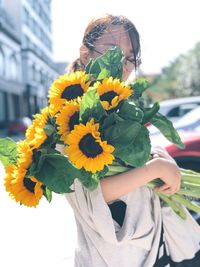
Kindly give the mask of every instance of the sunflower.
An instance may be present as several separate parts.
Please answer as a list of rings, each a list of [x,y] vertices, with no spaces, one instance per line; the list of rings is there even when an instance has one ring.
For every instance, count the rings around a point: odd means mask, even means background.
[[[129,86],[125,86],[124,82],[120,82],[120,80],[118,79],[114,79],[112,77],[106,78],[101,82],[103,83],[97,82],[94,85],[95,89],[96,88],[100,98],[102,104],[106,111],[114,108],[118,106],[118,105],[123,99],[127,99],[132,93],[131,87]]]
[[[106,164],[111,164],[114,159],[112,153],[114,150],[114,146],[107,144],[107,141],[102,141],[100,137],[100,132],[98,132],[99,127],[99,123],[94,124],[94,119],[91,119],[86,125],[80,124],[75,126],[74,129],[70,133],[67,138],[67,144],[70,145],[64,149],[69,158],[72,163],[79,169],[83,167],[86,171],[90,171],[94,173],[103,169]]]
[[[12,192],[12,183],[14,171],[18,168],[14,165],[9,165],[5,167],[5,172],[4,185],[5,187],[7,192],[9,192],[10,197],[13,198],[13,196],[11,192]]]
[[[29,169],[28,168],[32,162],[32,158],[33,154],[32,150],[29,144],[26,140],[22,141],[19,141],[17,144],[17,150],[18,154],[17,165],[25,169]]]
[[[16,166],[12,165],[7,168],[6,172],[5,181],[5,185],[6,191],[8,191],[11,198],[16,200],[15,201],[30,207],[36,207],[38,204],[43,194],[42,185],[42,183],[38,181],[35,177],[32,176],[28,177],[27,174],[27,170]]]
[[[72,100],[76,100],[81,97],[83,96],[83,95],[87,90],[90,84],[90,81],[86,81],[88,80],[88,76],[85,72],[81,71],[76,71],[78,72],[74,72],[69,75],[65,74],[61,76],[53,82],[49,92],[49,99],[50,105],[53,109],[54,111],[58,112],[63,104]]]
[[[32,124],[33,125],[29,126],[26,132],[26,139],[33,150],[34,149],[39,148],[44,142],[46,140],[47,136],[44,130],[44,126],[46,125],[49,115],[49,111],[47,106],[46,108],[43,109],[40,114],[36,114]]]
[[[49,110],[49,113],[51,117],[55,117],[58,112],[59,110],[60,112],[61,106],[56,104],[57,103],[53,104],[52,103],[48,106]]]
[[[57,115],[56,122],[58,126],[58,132],[61,136],[61,138],[64,142],[65,141],[67,136],[69,133],[69,132],[73,130],[75,125],[79,124],[79,116],[80,106],[79,104],[75,102],[71,102],[64,106],[59,114]]]

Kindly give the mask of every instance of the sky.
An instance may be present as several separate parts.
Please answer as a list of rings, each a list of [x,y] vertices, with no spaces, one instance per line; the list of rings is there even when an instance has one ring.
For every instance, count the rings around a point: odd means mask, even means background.
[[[181,54],[186,52],[193,48],[200,39],[200,17],[199,13],[200,7],[200,0],[121,0],[103,0],[99,1],[93,0],[52,0],[52,16],[53,46],[53,57],[55,61],[70,62],[77,58],[79,54],[79,49],[83,36],[84,31],[87,25],[92,18],[105,13],[111,13],[115,15],[125,15],[134,23],[140,34],[142,54],[142,61],[141,70],[147,74],[154,74],[160,72],[162,68],[170,64],[177,57]]]

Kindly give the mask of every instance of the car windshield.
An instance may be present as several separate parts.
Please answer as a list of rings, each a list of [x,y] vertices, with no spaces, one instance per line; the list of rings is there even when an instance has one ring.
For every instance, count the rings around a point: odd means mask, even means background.
[[[177,127],[184,125],[186,125],[194,123],[199,120],[200,120],[200,107],[196,108],[189,112],[180,119],[176,124],[176,126],[179,126]]]
[[[175,123],[173,124],[175,128],[179,131],[179,130],[188,131],[199,131],[200,127],[200,107],[199,107],[189,112],[180,119]]]

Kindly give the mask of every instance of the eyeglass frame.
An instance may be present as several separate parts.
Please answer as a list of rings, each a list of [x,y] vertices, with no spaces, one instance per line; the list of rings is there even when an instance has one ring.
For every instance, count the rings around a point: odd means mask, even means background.
[[[127,62],[131,63],[133,65],[133,69],[132,70],[126,69],[131,72],[136,66],[135,65],[135,59],[133,59],[133,61],[129,59],[126,57],[124,57],[123,62],[125,65],[126,66],[127,66]],[[102,54],[104,53],[100,52],[93,47],[92,50],[93,51],[101,55],[104,55]]]

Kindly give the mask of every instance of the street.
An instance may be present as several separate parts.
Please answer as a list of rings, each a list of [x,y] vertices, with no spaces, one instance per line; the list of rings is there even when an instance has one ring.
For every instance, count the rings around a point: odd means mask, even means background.
[[[73,258],[76,241],[76,229],[73,212],[64,196],[53,194],[53,198],[51,204],[49,204],[44,197],[37,208],[30,208],[23,206],[10,199],[7,192],[5,191],[3,183],[4,171],[0,162],[0,234],[0,245],[1,249],[0,264],[1,267],[11,267],[15,266],[26,267],[44,266],[53,267],[73,267]]]

